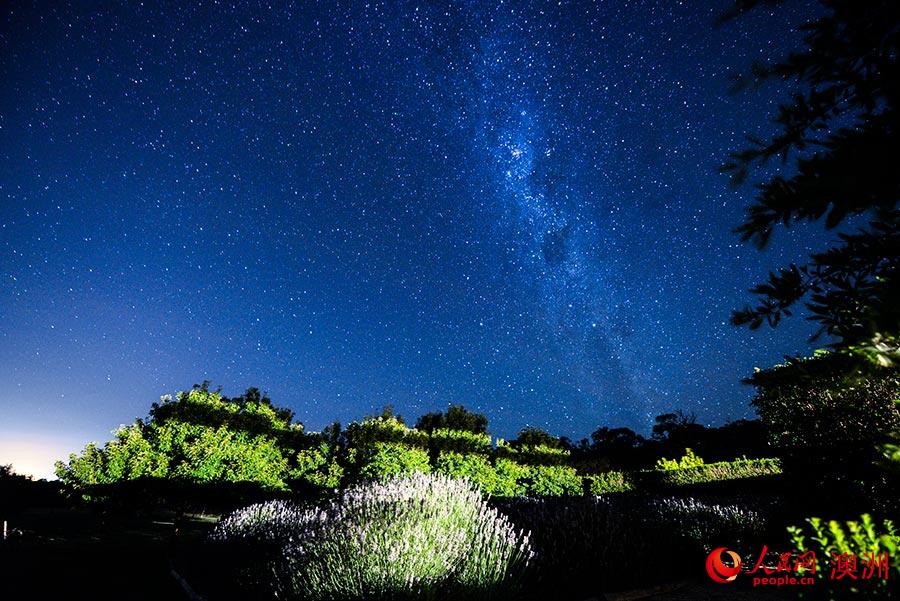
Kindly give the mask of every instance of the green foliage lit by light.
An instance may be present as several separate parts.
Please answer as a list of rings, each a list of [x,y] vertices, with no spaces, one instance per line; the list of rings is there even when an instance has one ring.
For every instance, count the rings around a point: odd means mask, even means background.
[[[435,465],[434,472],[458,479],[465,478],[478,487],[487,494],[496,495],[502,493],[496,470],[487,456],[479,454],[466,454],[454,451],[443,451],[438,455]]]
[[[900,564],[896,562],[897,553],[900,548],[900,536],[894,523],[887,518],[879,524],[868,514],[863,514],[859,521],[825,521],[817,517],[807,518],[807,527],[789,526],[788,530],[794,546],[801,554],[811,551],[815,554],[817,562],[814,574],[809,569],[799,568],[817,580],[816,587],[823,596],[816,597],[836,601],[840,599],[894,599],[893,581],[900,578]],[[831,572],[830,567],[841,556],[855,558],[854,577],[844,577],[838,581],[830,578]],[[858,570],[872,569],[868,578],[861,578]],[[879,573],[874,570],[876,560],[884,571]]]
[[[273,407],[269,401],[252,393],[237,399],[228,399],[203,387],[197,387],[153,406],[146,422],[140,420],[116,430],[113,439],[101,447],[93,443],[87,445],[80,455],[72,454],[67,462],[56,462],[56,472],[61,481],[74,489],[85,491],[93,485],[103,485],[138,479],[169,479],[200,483],[221,482],[250,482],[269,489],[285,489],[289,468],[290,445],[303,443],[302,425],[292,423],[290,413]]]
[[[592,495],[599,495],[611,493],[625,492],[633,489],[633,485],[625,473],[618,471],[610,471],[586,476],[585,478],[588,488],[588,492]]]
[[[344,474],[344,469],[333,455],[329,445],[323,442],[310,448],[302,450],[296,456],[296,467],[292,470],[291,478],[317,486],[330,489],[339,488]]]
[[[659,459],[656,464],[656,469],[661,470],[671,470],[692,468],[704,465],[704,460],[700,457],[696,455],[692,449],[686,447],[685,453],[680,460],[672,459],[668,459],[664,457]]]
[[[382,479],[386,477],[412,474],[417,472],[426,473],[430,472],[429,456],[426,450],[399,443],[392,443],[378,442],[362,450],[358,456],[361,464],[360,475],[366,479]]]

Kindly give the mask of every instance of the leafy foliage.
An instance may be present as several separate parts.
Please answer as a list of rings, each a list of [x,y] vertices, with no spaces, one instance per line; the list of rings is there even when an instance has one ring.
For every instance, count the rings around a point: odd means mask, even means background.
[[[738,459],[728,462],[719,462],[683,468],[640,472],[642,479],[645,483],[658,486],[682,486],[710,482],[717,482],[782,474],[781,460],[773,458],[761,458],[759,459]]]
[[[808,265],[788,265],[751,291],[762,298],[758,305],[735,312],[732,323],[758,328],[765,322],[774,327],[805,297],[810,319],[820,324],[817,332],[840,338],[839,347],[855,347],[886,365],[897,358],[900,329],[900,227],[900,174],[895,165],[900,147],[896,82],[900,77],[900,6],[891,0],[860,2],[849,0],[820,0],[825,14],[805,26],[804,48],[773,64],[755,65],[749,81],[777,80],[794,83],[797,90],[778,110],[775,121],[780,130],[768,141],[751,137],[751,148],[734,153],[722,169],[731,174],[735,183],[744,182],[751,170],[777,157],[784,163],[794,162],[789,175],[777,174],[762,183],[742,225],[737,230],[743,239],[764,248],[777,226],[822,219],[829,230],[849,217],[870,214],[870,224],[853,233],[839,233],[840,245],[813,255]],[[755,7],[761,0],[739,0],[728,18]]]
[[[329,445],[324,441],[317,445],[299,451],[296,458],[296,465],[291,474],[292,479],[307,483],[317,487],[332,489],[340,487],[344,473],[344,469],[340,464]]]
[[[656,465],[657,470],[674,470],[698,467],[704,465],[704,461],[701,457],[697,456],[691,448],[686,448],[685,453],[680,460],[668,459],[664,457],[659,459]]]
[[[900,431],[900,411],[895,401],[900,399],[900,370],[888,368],[860,371],[854,359],[831,353],[820,353],[810,359],[794,359],[768,370],[758,371],[747,381],[758,388],[752,403],[768,426],[774,443],[780,447],[803,449],[839,449],[842,453],[858,448],[873,449],[876,444],[883,443],[891,432]]]
[[[896,470],[885,469],[884,453],[900,432],[900,382],[900,370],[896,367],[878,367],[847,354],[822,352],[811,358],[790,360],[769,370],[757,371],[748,381],[758,388],[753,403],[768,428],[773,445],[778,446],[792,485],[802,488],[815,487],[830,504],[822,511],[838,511],[841,506],[854,506],[859,511],[873,511],[890,507],[900,510],[896,493],[900,475]]]
[[[486,494],[493,495],[502,494],[506,492],[496,470],[486,455],[472,453],[468,454],[452,451],[441,451],[435,463],[434,472],[458,479],[466,479]]]
[[[392,476],[407,475],[417,472],[430,473],[430,465],[428,452],[424,449],[413,447],[400,443],[384,443],[380,442],[357,452],[361,467],[359,472],[362,478],[369,479],[381,479]]]
[[[573,496],[583,494],[583,479],[573,467],[565,465],[530,465],[528,471],[527,494],[534,496]]]
[[[520,431],[515,439],[509,442],[509,446],[513,448],[529,448],[534,449],[538,448],[547,449],[562,449],[565,445],[559,438],[552,435],[541,429],[534,427],[526,427]]]
[[[219,482],[251,482],[267,489],[286,489],[290,468],[288,444],[303,444],[302,425],[291,423],[292,413],[273,407],[269,401],[250,390],[247,396],[229,399],[202,386],[179,394],[175,400],[166,397],[161,404],[154,404],[147,423],[140,420],[115,430],[114,439],[101,447],[93,443],[87,445],[80,455],[72,454],[67,463],[57,461],[56,474],[67,485],[88,495],[93,485],[105,485],[141,479],[168,479],[200,483]]]
[[[468,480],[486,494],[494,497],[524,496],[575,496],[590,492],[596,494],[657,485],[663,479],[647,477],[652,471],[614,472],[605,461],[592,462],[584,458],[589,451],[535,428],[525,428],[514,441],[493,440],[487,433],[436,427],[427,432],[407,426],[388,408],[381,415],[349,424],[345,430],[336,422],[320,433],[305,433],[290,411],[277,408],[255,388],[232,400],[202,385],[153,405],[148,419],[117,429],[113,439],[102,446],[92,443],[57,466],[57,474],[68,487],[86,498],[116,497],[121,502],[167,502],[176,498],[204,506],[215,496],[220,507],[233,507],[234,501],[246,503],[260,497],[261,491],[279,491],[317,498],[361,481],[380,481],[415,473],[435,473]],[[665,435],[648,441],[624,429],[594,433],[597,441],[609,440],[621,450],[645,453],[697,436],[708,437],[718,430],[695,425],[690,419],[668,419],[669,413],[656,421],[665,426]],[[670,479],[673,485],[730,477],[730,472],[713,464],[709,470]],[[679,474],[693,460],[693,455],[677,463]],[[447,412],[458,417],[469,413],[460,410]],[[242,484],[225,491],[221,485]]]
[[[588,491],[591,495],[599,495],[620,492],[625,492],[633,489],[634,485],[624,472],[617,471],[610,471],[591,475],[585,477]]]
[[[491,440],[490,436],[485,433],[474,433],[470,431],[463,430],[443,429],[435,429],[430,432],[429,443],[430,448],[438,452],[449,451],[454,451],[464,453],[489,453],[492,449]]]
[[[365,420],[359,423],[353,422],[347,427],[346,437],[349,453],[349,467],[354,478],[377,479],[416,472],[430,472],[430,465],[427,434],[408,427],[395,417],[388,415]]]
[[[601,494],[623,492],[634,490],[650,490],[673,487],[778,475],[782,473],[781,462],[773,457],[760,459],[736,459],[732,461],[697,465],[692,467],[634,471],[628,472],[613,471],[585,476],[586,487],[591,494]]]
[[[859,521],[840,522],[833,520],[827,522],[815,517],[807,519],[808,529],[795,526],[787,527],[795,548],[801,553],[814,551],[818,563],[814,574],[809,574],[817,579],[816,589],[825,589],[824,597],[834,601],[847,598],[870,599],[889,599],[895,596],[893,589],[888,590],[889,582],[900,577],[900,567],[896,562],[897,553],[900,548],[900,535],[892,521],[886,519],[878,525],[869,514],[863,514]],[[857,557],[856,569],[865,569],[863,564],[868,561],[870,568],[874,568],[874,561],[883,562],[884,572],[872,578],[842,578],[840,582],[829,579],[831,573],[825,561],[834,562],[840,555]]]

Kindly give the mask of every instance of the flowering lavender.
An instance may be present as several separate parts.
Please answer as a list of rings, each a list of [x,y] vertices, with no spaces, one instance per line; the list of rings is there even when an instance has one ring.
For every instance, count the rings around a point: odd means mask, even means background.
[[[658,499],[651,499],[646,505],[646,520],[651,524],[678,524],[680,534],[708,550],[714,546],[727,541],[732,545],[739,545],[748,537],[763,530],[765,521],[761,513],[755,509],[736,505],[709,504],[693,498],[667,497]]]
[[[537,555],[529,569],[532,589],[554,592],[557,597],[581,598],[593,596],[600,592],[646,584],[656,578],[660,581],[680,577],[697,557],[702,557],[716,544],[738,545],[759,534],[765,524],[760,511],[735,505],[708,503],[692,498],[665,497],[657,498],[623,494],[575,497],[526,497],[496,499],[492,502],[519,526],[533,532],[533,546]]]
[[[476,488],[466,481],[435,475],[416,474],[381,482],[359,484],[347,489],[338,499],[320,507],[304,507],[278,501],[249,506],[221,520],[211,536],[214,541],[266,545],[274,551],[263,570],[252,579],[259,581],[269,577],[271,589],[279,598],[315,600],[389,598],[498,598],[510,593],[532,555],[528,535],[516,529],[505,516],[487,504]]]

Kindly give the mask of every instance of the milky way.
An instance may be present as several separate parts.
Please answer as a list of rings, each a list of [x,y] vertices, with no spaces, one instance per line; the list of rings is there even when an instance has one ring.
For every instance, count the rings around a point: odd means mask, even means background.
[[[596,245],[603,235],[601,224],[584,215],[584,201],[579,190],[554,175],[552,169],[561,167],[554,157],[554,144],[567,144],[570,133],[560,136],[558,130],[567,126],[568,118],[555,112],[546,100],[552,97],[552,59],[544,54],[549,44],[534,44],[522,53],[520,36],[503,31],[487,33],[473,59],[477,91],[471,94],[473,113],[480,115],[474,153],[483,155],[486,170],[507,220],[498,224],[498,235],[512,238],[520,274],[518,284],[535,290],[547,331],[547,352],[558,355],[566,383],[583,396],[565,410],[568,416],[608,415],[610,420],[625,423],[632,414],[644,412],[631,377],[635,372],[627,367],[622,336],[613,330],[618,320],[616,310],[621,298],[614,286],[617,271],[598,262]],[[577,172],[579,165],[570,163],[561,166]]]
[[[716,169],[728,152],[743,145],[745,132],[765,132],[781,91],[775,88],[729,96],[730,77],[758,58],[783,52],[797,39],[790,29],[805,16],[793,3],[715,28],[720,2],[573,2],[433,3],[353,1],[302,5],[157,4],[4,6],[0,43],[0,314],[0,402],[10,431],[24,437],[52,432],[72,448],[144,413],[158,397],[208,378],[231,394],[258,385],[314,428],[371,414],[388,404],[409,418],[459,402],[489,414],[494,432],[509,437],[527,423],[578,438],[601,425],[626,425],[646,432],[656,414],[677,409],[692,411],[706,424],[752,415],[742,377],[789,354],[809,351],[799,323],[754,334],[728,325],[729,312],[747,301],[746,290],[770,269],[822,245],[822,232],[793,229],[764,254],[740,244],[730,230],[740,221],[750,190],[731,190]]]

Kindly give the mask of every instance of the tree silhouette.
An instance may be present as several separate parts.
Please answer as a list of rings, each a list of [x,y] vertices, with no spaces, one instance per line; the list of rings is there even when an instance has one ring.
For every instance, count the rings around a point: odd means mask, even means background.
[[[808,264],[788,266],[770,274],[767,281],[750,290],[759,297],[758,304],[733,312],[732,324],[758,328],[765,323],[774,327],[802,301],[818,328],[812,339],[827,334],[835,339],[834,348],[861,352],[886,365],[897,359],[900,330],[900,216],[897,205],[900,193],[898,96],[900,92],[900,6],[896,0],[820,0],[824,15],[803,26],[805,47],[774,63],[754,65],[749,76],[739,79],[737,89],[776,79],[795,88],[790,100],[780,105],[774,120],[779,130],[769,140],[749,136],[750,148],[734,153],[722,167],[738,186],[757,168],[778,157],[783,167],[773,176],[758,184],[754,200],[736,233],[760,248],[766,247],[776,226],[823,220],[826,228],[834,228],[849,218],[867,219],[869,223],[850,232],[839,233],[836,246],[810,256]],[[761,4],[777,4],[772,0],[739,0],[721,19],[731,19]]]
[[[434,412],[423,415],[417,421],[415,428],[429,433],[437,429],[448,428],[446,429],[465,431],[481,434],[487,432],[488,419],[485,415],[471,411],[460,405],[450,405],[446,412]]]
[[[559,438],[539,428],[531,426],[527,426],[518,433],[516,438],[510,441],[510,445],[515,448],[524,447],[535,447],[542,446],[552,448],[561,449],[565,447],[563,441]]]

